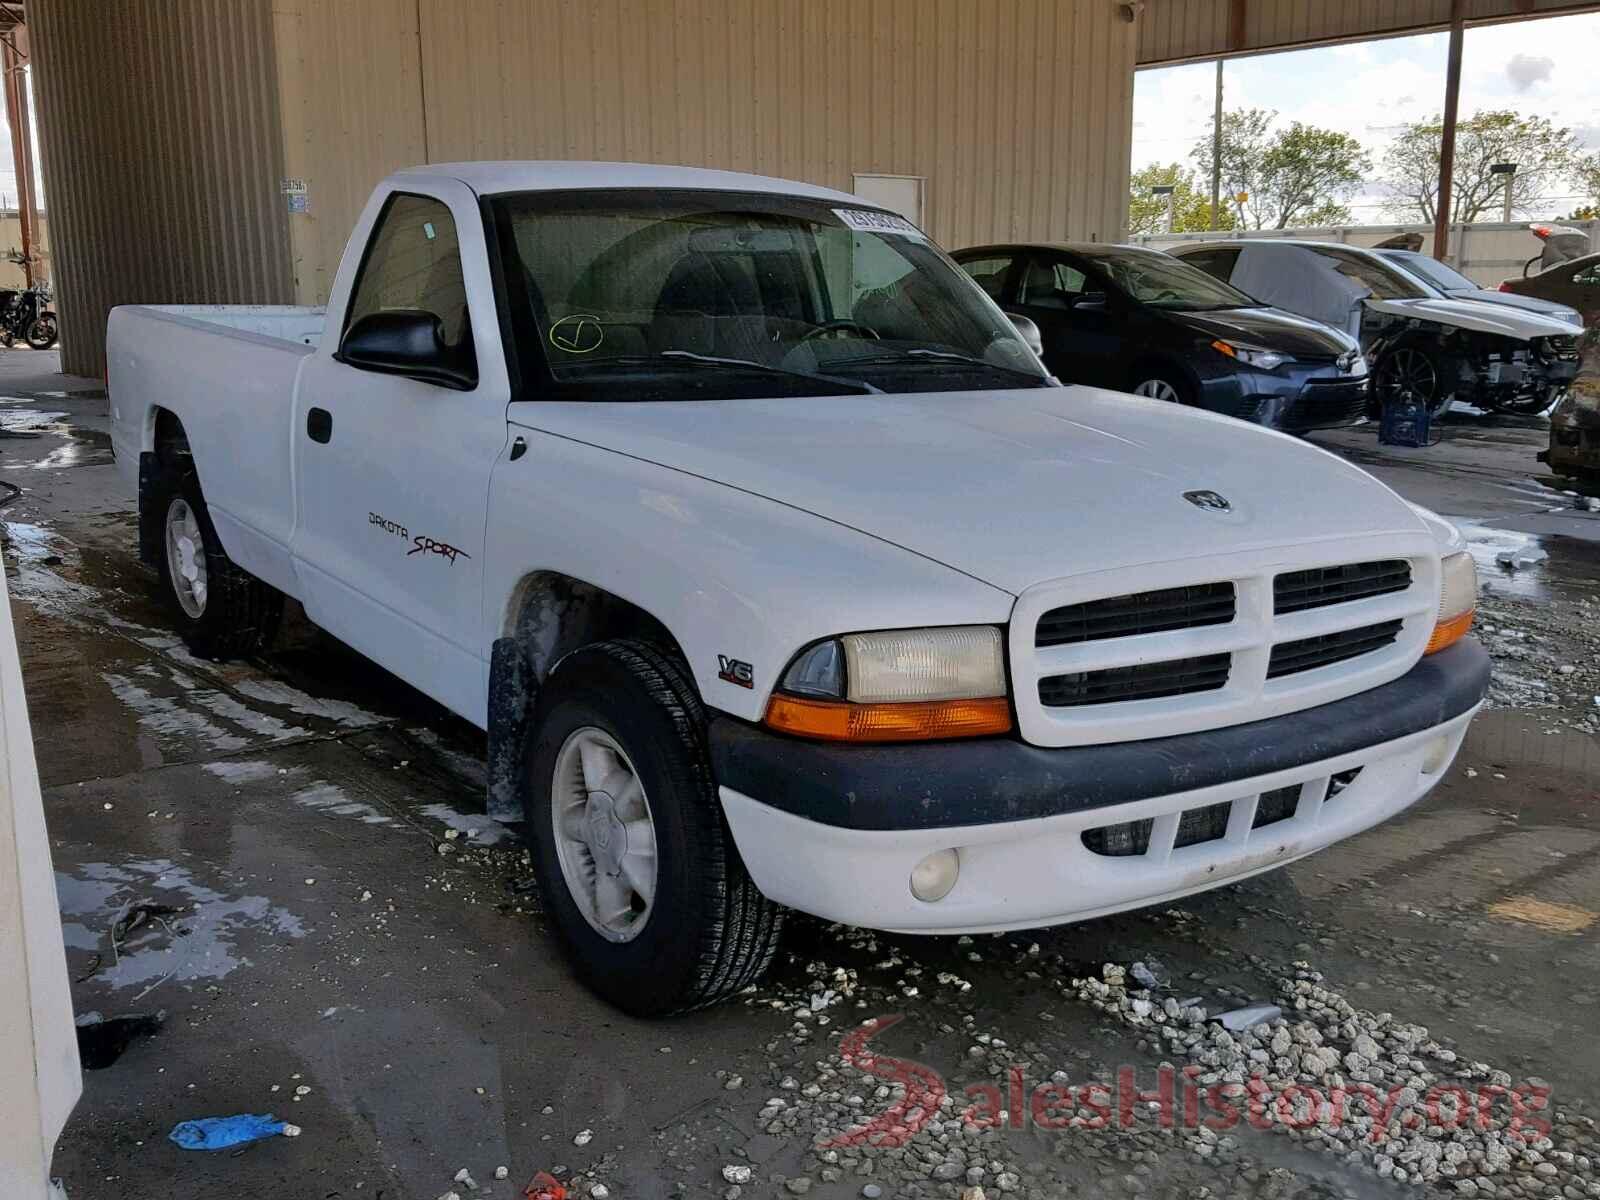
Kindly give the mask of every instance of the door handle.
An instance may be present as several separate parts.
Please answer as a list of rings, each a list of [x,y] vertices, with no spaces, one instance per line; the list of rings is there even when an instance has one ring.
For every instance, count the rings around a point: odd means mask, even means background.
[[[333,426],[331,412],[319,407],[313,407],[308,410],[307,417],[307,434],[313,441],[323,444],[328,443],[331,439]]]

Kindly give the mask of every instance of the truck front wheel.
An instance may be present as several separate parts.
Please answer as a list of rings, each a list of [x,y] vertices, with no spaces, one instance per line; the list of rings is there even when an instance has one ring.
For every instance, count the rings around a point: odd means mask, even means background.
[[[528,830],[543,896],[581,978],[603,998],[635,1016],[659,1016],[713,1004],[751,985],[764,973],[778,945],[783,911],[759,893],[742,864],[724,819],[706,748],[704,709],[678,658],[649,643],[621,639],[590,645],[563,658],[541,690],[528,752]]]
[[[200,657],[219,659],[239,657],[260,651],[272,640],[282,615],[283,595],[232,562],[221,547],[193,469],[175,463],[142,500],[154,506],[161,523],[161,543],[157,559],[163,594],[190,650]]]

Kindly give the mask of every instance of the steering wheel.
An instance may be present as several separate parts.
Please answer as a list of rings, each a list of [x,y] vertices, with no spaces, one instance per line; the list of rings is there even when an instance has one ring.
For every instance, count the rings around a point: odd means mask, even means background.
[[[836,319],[816,325],[799,339],[801,343],[809,342],[829,333],[844,331],[854,331],[871,340],[881,340],[881,335],[869,326],[851,319]]]

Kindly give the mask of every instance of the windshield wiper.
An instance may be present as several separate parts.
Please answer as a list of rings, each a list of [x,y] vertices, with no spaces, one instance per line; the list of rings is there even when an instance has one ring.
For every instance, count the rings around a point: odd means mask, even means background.
[[[703,364],[735,367],[806,379],[849,388],[863,394],[882,394],[882,389],[864,381],[836,376],[820,372],[814,372],[788,368],[746,359],[705,355],[681,349],[670,349],[661,352],[657,357]],[[647,359],[651,356],[640,356]]]
[[[915,348],[896,352],[835,360],[838,365],[889,365],[903,362],[908,358],[915,358],[957,362],[1036,379],[1044,377],[1024,368],[1011,367],[994,363],[980,357],[956,351],[937,350],[926,348]]]
[[[716,366],[800,378],[848,390],[852,394],[881,394],[882,390],[864,381],[786,368],[751,360],[703,355],[685,350],[668,350],[653,354],[633,354],[602,357],[586,363],[560,363],[560,370],[569,370],[578,367],[606,368],[668,365],[683,368],[702,366]]]

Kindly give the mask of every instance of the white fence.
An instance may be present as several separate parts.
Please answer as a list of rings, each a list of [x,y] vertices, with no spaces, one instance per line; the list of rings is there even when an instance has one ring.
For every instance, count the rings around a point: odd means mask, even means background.
[[[1492,288],[1505,278],[1522,276],[1525,262],[1540,255],[1543,243],[1528,230],[1528,222],[1483,222],[1451,226],[1448,262],[1478,283]],[[1137,235],[1131,241],[1160,249],[1223,238],[1287,238],[1345,243],[1368,247],[1403,233],[1422,234],[1422,252],[1431,253],[1433,238],[1432,226],[1416,225],[1375,225],[1303,229]],[[1600,249],[1600,220],[1562,221],[1552,222],[1588,233],[1591,250]]]

